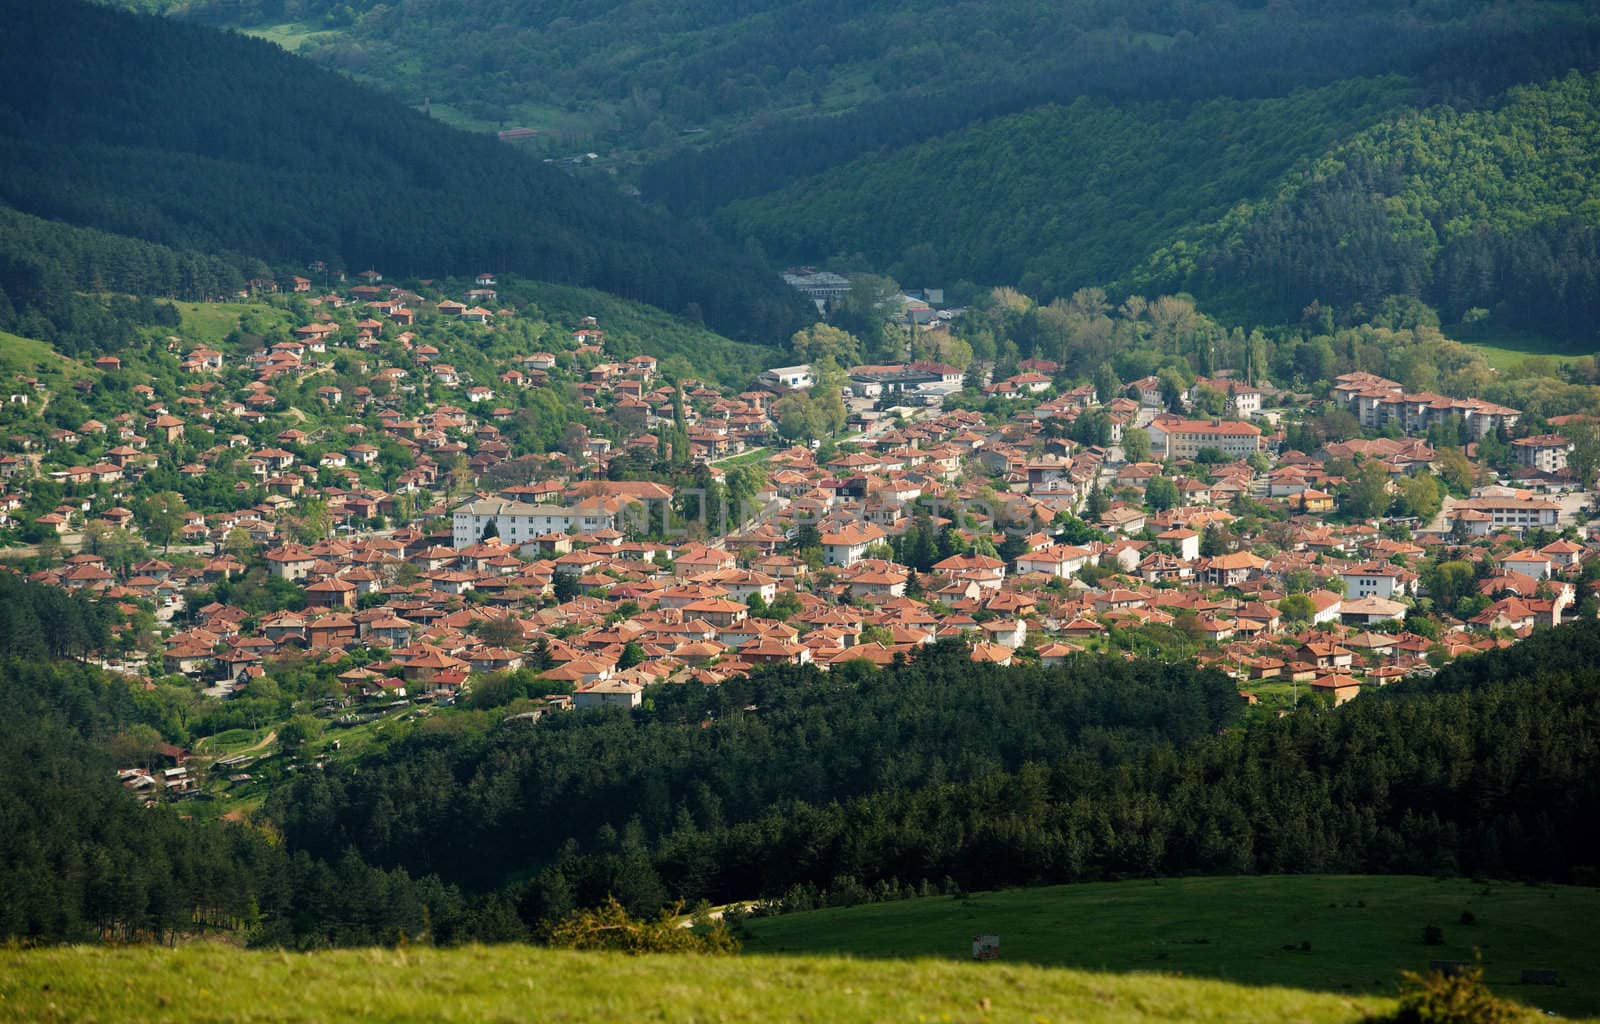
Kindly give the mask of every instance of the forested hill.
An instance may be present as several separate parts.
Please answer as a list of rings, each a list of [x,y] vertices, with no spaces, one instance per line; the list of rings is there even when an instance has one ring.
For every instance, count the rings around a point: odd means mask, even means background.
[[[1191,873],[1470,872],[1561,880],[1591,876],[1600,859],[1600,835],[1592,814],[1599,783],[1600,624],[1589,621],[1536,636],[1512,649],[1449,667],[1434,681],[1388,687],[1331,712],[1309,706],[1285,718],[1242,724],[1233,688],[1222,675],[1185,666],[1093,659],[1061,669],[976,670],[960,645],[940,644],[892,670],[776,668],[714,688],[665,687],[636,715],[563,716],[558,721],[420,732],[353,767],[302,776],[268,803],[290,846],[330,858],[352,847],[374,864],[438,874],[474,889],[518,878],[504,891],[531,921],[613,895],[643,913],[672,898],[720,901],[832,890],[883,897],[952,880],[965,888]]]
[[[1479,308],[1498,323],[1591,342],[1600,307],[1600,76],[1573,72],[1546,84],[1516,87],[1480,107],[1415,106],[1426,93],[1413,81],[1396,78],[1349,81],[1281,99],[1116,105],[1087,99],[1007,117],[910,148],[849,163],[762,198],[733,203],[720,214],[729,233],[755,236],[776,256],[797,259],[860,251],[905,283],[1021,281],[1023,289],[1049,299],[1092,284],[1151,294],[1188,290],[1213,309],[1252,322],[1294,322],[1310,303],[1371,310],[1393,293],[1423,298],[1454,324]]]
[[[756,341],[787,337],[804,309],[766,267],[696,228],[648,211],[606,184],[581,181],[488,138],[450,129],[383,96],[260,41],[181,22],[119,12],[77,0],[6,0],[0,14],[0,202],[43,218],[120,234],[194,253],[237,253],[297,268],[316,258],[357,271],[371,266],[398,274],[459,275],[488,270],[597,288],[679,313],[698,314],[723,333]]]
[[[643,0],[580,4],[554,0],[111,0],[120,5],[258,31],[315,60],[390,88],[407,104],[432,103],[484,128],[525,124],[591,145],[664,156],[679,147],[688,159],[663,166],[646,191],[671,201],[718,204],[886,145],[903,145],[987,117],[1086,95],[1119,101],[1274,96],[1356,75],[1419,74],[1442,89],[1498,88],[1570,66],[1572,53],[1590,45],[1591,12],[1567,0],[1409,2],[1342,0],[1292,4],[1247,0],[1011,0],[999,5],[950,0],[688,0],[666,4]]]
[[[1293,317],[1312,300],[1339,307],[1376,304],[1389,294],[1417,295],[1438,308],[1448,323],[1491,312],[1495,321],[1588,343],[1600,340],[1600,131],[1600,74],[1572,72],[1546,84],[1515,87],[1481,110],[1441,105],[1384,119],[1332,149],[1302,174],[1285,177],[1271,193],[1163,249],[1134,279],[1154,289],[1183,288],[1264,319]]]
[[[906,285],[918,286],[962,279],[985,283],[1015,282],[1030,295],[1063,296],[1080,286],[1113,283],[1184,229],[1219,219],[1241,198],[1260,194],[1293,166],[1416,100],[1417,90],[1399,77],[1345,82],[1282,99],[1122,104],[1082,98],[1067,106],[1041,106],[896,152],[858,159],[764,197],[735,202],[719,216],[729,233],[756,237],[776,256],[795,259],[858,251]]]

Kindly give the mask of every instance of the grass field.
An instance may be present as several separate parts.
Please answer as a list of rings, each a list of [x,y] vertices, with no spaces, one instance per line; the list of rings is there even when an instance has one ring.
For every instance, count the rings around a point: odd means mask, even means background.
[[[65,373],[98,375],[98,371],[58,353],[46,342],[0,331],[0,367],[7,372],[40,375],[53,371]]]
[[[1455,325],[1446,329],[1447,336],[1471,346],[1482,354],[1488,363],[1496,369],[1503,371],[1515,368],[1531,357],[1548,357],[1558,364],[1575,357],[1600,352],[1600,346],[1585,346],[1531,333],[1511,331],[1484,323]]]
[[[295,52],[307,43],[315,41],[330,41],[344,34],[339,31],[301,23],[282,23],[241,29],[244,34],[255,36],[270,41],[291,52]]]
[[[765,447],[760,447],[726,458],[712,462],[712,465],[725,470],[742,465],[750,465],[763,466],[770,461],[775,453],[773,449]]]
[[[243,951],[209,944],[179,948],[0,950],[0,1020],[32,1022],[206,1021],[211,1022],[372,1021],[755,1022],[951,1021],[1131,1024],[1150,1021],[1355,1023],[1389,1007],[1388,1001],[1370,997],[1238,986],[1149,975],[1116,976],[1008,964],[872,963],[836,958],[709,958],[557,952],[516,946],[444,950],[363,950],[299,954]]]
[[[1102,971],[1149,971],[1330,992],[1392,995],[1402,970],[1426,970],[1431,959],[1469,960],[1481,949],[1487,980],[1496,992],[1521,1003],[1566,1014],[1600,1014],[1600,928],[1600,890],[1402,877],[1206,878],[1077,885],[894,902],[750,920],[745,954],[839,954],[857,957],[969,957],[971,937],[978,932],[999,934],[1003,961]],[[1521,969],[1557,968],[1566,988],[1520,985]],[[1421,933],[1428,923],[1443,928],[1445,945],[1424,946]],[[1476,924],[1460,924],[1464,910],[1473,913]]]
[[[255,313],[288,325],[288,313],[262,303],[203,303],[175,302],[182,319],[181,333],[186,338],[211,346],[221,346],[229,333],[239,327],[240,317],[247,313]]]

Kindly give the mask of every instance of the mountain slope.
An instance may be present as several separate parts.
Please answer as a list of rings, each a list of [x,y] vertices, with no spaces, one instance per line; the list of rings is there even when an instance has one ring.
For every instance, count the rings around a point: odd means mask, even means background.
[[[985,284],[1019,282],[1025,291],[1049,298],[1089,285],[1115,285],[1117,293],[1187,291],[1230,317],[1257,323],[1295,321],[1309,303],[1372,309],[1392,293],[1421,297],[1455,323],[1476,307],[1492,312],[1497,324],[1592,342],[1600,312],[1600,149],[1600,75],[1573,73],[1546,84],[1515,87],[1483,107],[1436,105],[1417,112],[1418,87],[1399,78],[1345,82],[1281,99],[1211,101],[1193,106],[1078,102],[1003,118],[893,153],[856,160],[763,197],[735,202],[718,214],[726,232],[755,237],[777,256],[798,261],[858,251],[911,286],[966,278]]]
[[[809,172],[840,159],[833,144],[852,134],[854,147],[902,144],[1043,101],[1068,102],[1079,94],[1122,99],[1262,97],[1352,76],[1399,72],[1448,81],[1513,75],[1492,88],[1525,78],[1529,63],[1548,69],[1585,43],[1583,26],[1594,20],[1573,3],[1523,2],[1510,9],[1476,0],[1431,4],[1360,0],[1269,6],[1257,0],[1080,0],[976,5],[955,0],[793,0],[569,3],[562,0],[201,0],[114,0],[121,4],[259,32],[319,61],[390,88],[408,104],[446,104],[452,115],[482,128],[524,124],[661,156],[680,146],[676,132],[692,128],[691,145],[740,139],[780,140],[798,121],[835,137],[817,146],[790,148],[764,168],[781,174],[796,160]],[[744,174],[738,154],[720,152],[696,168],[705,174],[655,176],[654,184],[681,198],[706,187],[702,178]],[[824,123],[840,114],[869,110],[874,130]],[[1523,33],[1536,25],[1544,29],[1535,46]],[[746,178],[760,192],[771,185]]]
[[[1117,279],[1185,228],[1218,218],[1240,199],[1261,194],[1283,173],[1414,98],[1416,91],[1397,78],[1347,82],[1283,99],[1123,105],[1085,99],[1002,118],[884,156],[864,157],[764,197],[732,203],[718,217],[729,233],[756,237],[775,257],[803,261],[842,252],[861,252],[911,286],[965,278],[985,283],[1019,282],[1029,293],[1053,295]]]
[[[1269,316],[1291,317],[1311,301],[1371,307],[1391,292],[1418,295],[1438,306],[1448,321],[1462,320],[1473,307],[1491,310],[1497,322],[1593,343],[1600,314],[1600,107],[1600,74],[1573,73],[1551,83],[1514,88],[1485,109],[1463,110],[1442,106],[1383,120],[1332,149],[1300,177],[1286,177],[1268,198],[1236,208],[1225,217],[1162,251],[1137,276],[1163,287],[1179,287]]]
[[[713,327],[747,339],[783,337],[804,310],[765,268],[698,230],[644,210],[603,184],[580,181],[484,137],[457,132],[263,42],[174,21],[120,13],[78,1],[14,0],[0,12],[0,198],[23,212],[194,251],[237,252],[297,267],[312,259],[421,275],[465,274],[487,269],[598,288],[674,311],[695,310]]]

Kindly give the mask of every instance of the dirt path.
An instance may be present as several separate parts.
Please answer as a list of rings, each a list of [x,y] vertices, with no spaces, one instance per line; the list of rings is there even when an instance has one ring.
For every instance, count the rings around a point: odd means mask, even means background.
[[[247,748],[244,748],[227,755],[217,755],[219,756],[234,757],[242,755],[255,753],[269,746],[276,741],[278,735],[276,729],[271,729],[261,740]],[[202,756],[211,756],[208,751]],[[206,737],[202,742],[212,737]]]

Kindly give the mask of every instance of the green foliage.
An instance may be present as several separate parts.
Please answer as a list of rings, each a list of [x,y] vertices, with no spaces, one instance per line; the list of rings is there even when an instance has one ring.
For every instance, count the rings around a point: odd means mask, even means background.
[[[1600,908],[1600,894],[1591,889],[1406,876],[1301,876],[1164,878],[971,893],[954,899],[939,895],[893,896],[848,909],[802,912],[763,905],[742,927],[746,953],[766,957],[780,951],[884,964],[886,959],[962,957],[976,923],[1002,937],[1002,962],[1116,972],[1145,971],[1153,959],[1165,973],[1267,987],[1390,996],[1395,994],[1400,973],[1439,958],[1472,960],[1472,948],[1458,943],[1430,950],[1418,947],[1416,921],[1456,916],[1464,905],[1475,908],[1480,921],[1471,939],[1495,952],[1488,979],[1496,988],[1567,1017],[1590,1019],[1600,1001],[1600,982],[1588,968],[1596,943],[1584,925]],[[1566,984],[1561,988],[1515,986],[1524,963],[1557,968]],[[1231,1007],[1216,1010],[1219,1019],[1232,1019]]]
[[[1151,440],[1147,431],[1142,428],[1130,426],[1124,429],[1121,443],[1126,460],[1130,462],[1141,462],[1147,460],[1151,453]]]
[[[1441,106],[1389,117],[1336,146],[1305,173],[1291,176],[1261,202],[1241,204],[1213,225],[1158,253],[1142,280],[1185,288],[1251,310],[1261,319],[1290,318],[1317,300],[1334,306],[1376,308],[1390,295],[1417,296],[1438,307],[1447,321],[1463,320],[1474,310],[1492,309],[1497,324],[1586,339],[1600,307],[1600,162],[1587,140],[1600,131],[1600,76],[1572,73],[1546,84],[1519,86],[1483,108]]]
[[[798,884],[827,888],[846,876],[867,887],[949,879],[967,889],[1033,882],[1190,873],[1370,872],[1519,874],[1560,880],[1593,858],[1600,832],[1584,811],[1600,777],[1600,749],[1586,723],[1600,712],[1600,622],[1544,632],[1519,645],[1451,666],[1428,684],[1394,684],[1328,714],[1313,710],[1230,729],[1240,714],[1231,680],[1192,670],[1184,635],[1127,638],[1169,651],[1176,663],[1092,657],[1063,670],[1023,667],[977,672],[959,647],[941,643],[904,666],[887,669],[775,667],[713,688],[667,687],[642,714],[563,717],[542,723],[538,747],[496,732],[442,746],[424,736],[401,741],[352,772],[338,769],[299,778],[268,806],[292,847],[323,857],[351,847],[389,868],[427,864],[448,880],[482,890],[531,876],[522,911],[529,922],[616,897],[630,913],[649,915],[671,899],[724,901],[782,894]],[[375,833],[368,820],[375,805],[417,809]]]
[[[935,280],[1022,281],[1024,289],[1052,299],[1076,288],[1120,279],[1172,238],[1174,229],[1218,220],[1239,199],[1260,195],[1281,175],[1409,99],[1404,82],[1385,79],[1342,83],[1284,98],[1260,100],[1213,99],[1207,102],[1127,104],[1084,98],[1068,105],[1042,107],[975,126],[883,157],[874,153],[764,197],[732,203],[719,217],[732,233],[759,237],[768,251],[793,260],[826,253],[863,252],[881,267],[894,262],[915,242],[934,242],[942,254]]]
[[[1162,511],[1180,504],[1180,496],[1177,486],[1170,478],[1163,476],[1155,476],[1147,482],[1145,492],[1145,504],[1157,511]]]
[[[1315,607],[1309,598],[1304,594],[1292,594],[1282,599],[1278,605],[1278,609],[1284,618],[1290,622],[1301,623],[1310,622],[1315,613]]]
[[[1420,575],[1423,586],[1436,607],[1449,611],[1458,610],[1463,600],[1475,595],[1477,591],[1474,569],[1471,563],[1461,560],[1447,560],[1434,563],[1424,568]]]
[[[1368,461],[1357,467],[1351,477],[1339,492],[1339,509],[1345,515],[1353,519],[1369,519],[1382,515],[1390,504],[1388,472],[1376,462]]]
[[[1422,976],[1407,972],[1396,1013],[1387,1020],[1397,1024],[1511,1024],[1524,1016],[1519,1008],[1494,996],[1483,980],[1483,971],[1480,965],[1464,971],[1448,973],[1434,971]]]

